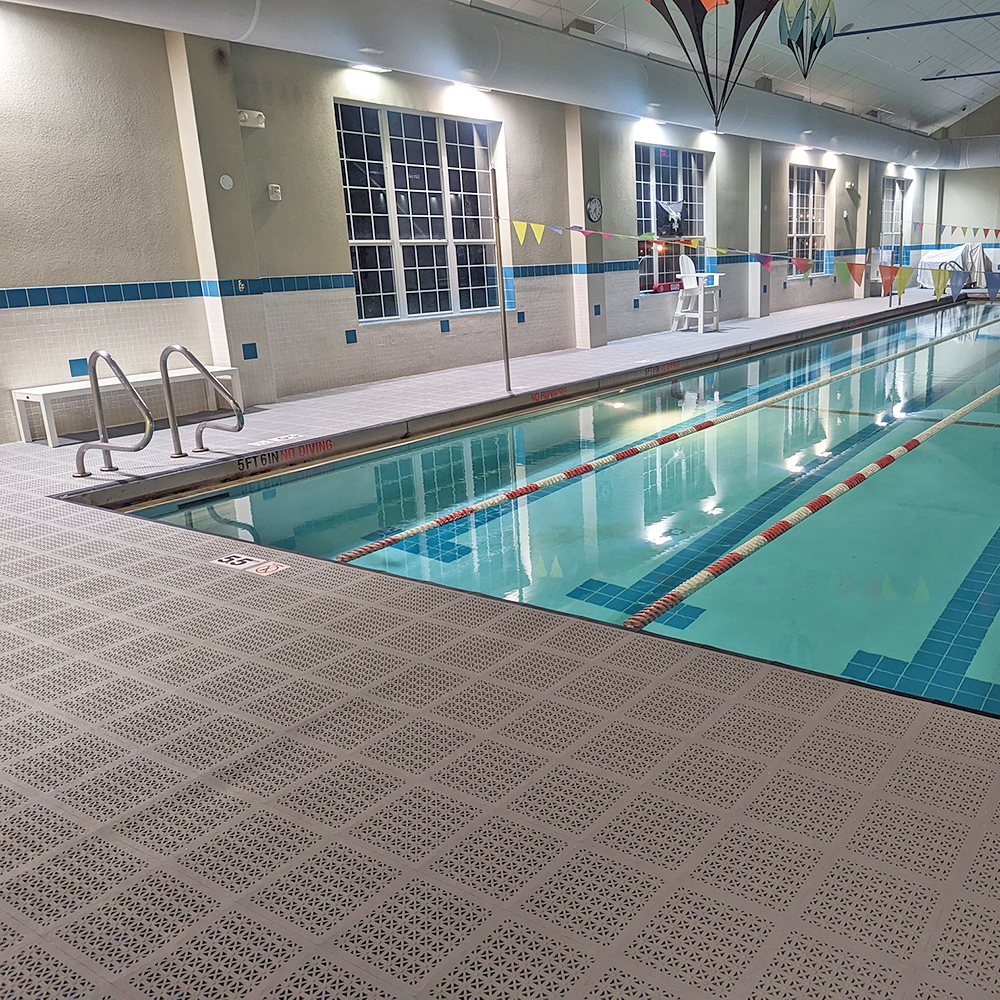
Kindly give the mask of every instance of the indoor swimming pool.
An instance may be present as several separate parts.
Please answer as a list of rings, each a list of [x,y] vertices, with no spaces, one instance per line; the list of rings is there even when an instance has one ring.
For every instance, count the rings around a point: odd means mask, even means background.
[[[750,404],[765,403],[752,413],[416,536],[358,559],[357,565],[609,622],[622,622],[741,543],[1000,382],[1000,309],[971,303],[658,382],[527,413],[293,473],[265,478],[140,510],[143,517],[329,559],[396,531]],[[1000,715],[1000,630],[991,628],[1000,606],[1000,413],[995,399],[739,565],[649,626],[650,631]],[[781,394],[875,362],[881,363],[780,401],[766,402]],[[956,335],[995,316],[998,323]]]

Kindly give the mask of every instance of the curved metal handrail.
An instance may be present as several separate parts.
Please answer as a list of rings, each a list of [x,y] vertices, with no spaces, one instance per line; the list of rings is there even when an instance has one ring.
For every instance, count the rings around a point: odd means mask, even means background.
[[[221,431],[237,433],[243,429],[245,423],[243,409],[234,397],[191,351],[182,345],[174,344],[165,348],[160,355],[159,367],[166,405],[168,419],[174,447],[173,458],[185,457],[181,444],[167,361],[171,354],[180,353],[207,379],[212,386],[226,401],[233,410],[236,421],[234,426],[219,426],[219,420],[203,421],[197,425],[195,432],[195,447],[191,450],[196,453],[208,451],[203,444],[203,435],[206,427],[212,426]]]
[[[111,462],[111,451],[137,452],[145,448],[151,440],[154,429],[153,417],[148,407],[115,360],[107,350],[94,350],[88,358],[88,372],[94,404],[99,436],[99,441],[82,443],[77,450],[76,459],[77,472],[73,474],[75,478],[88,477],[92,474],[85,469],[85,455],[88,450],[102,450],[105,462],[100,471],[119,471]],[[106,362],[120,383],[130,394],[143,417],[145,428],[142,439],[136,445],[109,444],[99,383],[96,373],[96,365],[102,359]]]

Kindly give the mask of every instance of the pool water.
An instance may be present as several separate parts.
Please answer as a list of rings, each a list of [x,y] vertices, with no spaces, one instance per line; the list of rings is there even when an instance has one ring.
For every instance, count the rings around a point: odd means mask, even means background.
[[[430,518],[666,433],[919,344],[926,348],[592,473],[421,535],[360,559],[359,565],[619,624],[751,536],[1000,382],[1000,308],[966,304],[619,392],[615,392],[232,488],[224,498],[144,509],[141,516],[327,558]],[[1000,714],[1000,629],[992,628],[1000,600],[1000,411],[995,399],[722,576],[646,629],[733,651]],[[998,324],[936,345],[935,340],[995,316]]]

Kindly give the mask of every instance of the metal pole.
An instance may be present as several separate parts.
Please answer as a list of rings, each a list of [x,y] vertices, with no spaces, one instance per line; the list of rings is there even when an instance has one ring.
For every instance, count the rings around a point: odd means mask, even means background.
[[[499,205],[497,191],[496,169],[491,166],[491,180],[494,216],[495,244],[499,297],[505,384],[508,395],[512,393],[511,385],[510,362],[502,258]]]

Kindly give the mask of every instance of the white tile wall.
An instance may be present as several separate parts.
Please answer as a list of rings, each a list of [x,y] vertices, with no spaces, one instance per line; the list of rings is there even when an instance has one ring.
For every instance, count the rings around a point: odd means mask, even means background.
[[[516,310],[525,312],[525,323],[518,323],[516,312],[510,313],[508,319],[511,357],[519,357],[576,347],[576,338],[574,324],[574,288],[573,275],[515,278]],[[498,318],[494,324],[499,327]]]
[[[265,296],[256,295],[221,298],[231,363],[239,369],[245,405],[249,406],[260,403],[271,403],[277,399],[272,355],[266,317]],[[257,345],[258,359],[244,360],[242,346],[248,342]]]
[[[17,440],[18,436],[10,389],[71,381],[68,359],[87,357],[95,348],[109,350],[127,374],[156,371],[161,348],[178,341],[211,364],[213,357],[204,302],[199,298],[9,309],[0,311],[0,349],[3,361],[0,371],[0,442]],[[76,403],[57,410],[59,430],[73,431],[95,427],[89,403]],[[118,404],[109,396],[108,422],[131,418],[124,415],[130,407],[118,408]]]

